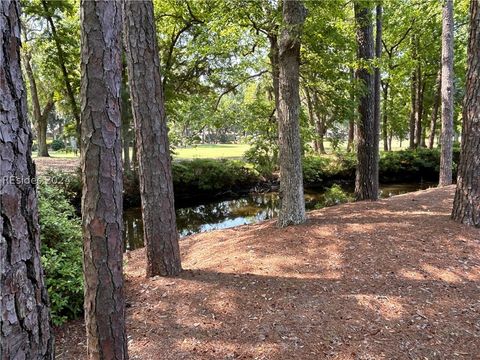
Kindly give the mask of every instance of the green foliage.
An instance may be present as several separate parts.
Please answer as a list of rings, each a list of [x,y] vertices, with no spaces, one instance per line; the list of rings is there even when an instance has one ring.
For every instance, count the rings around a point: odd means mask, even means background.
[[[75,173],[70,172],[60,171],[52,168],[46,170],[43,176],[44,180],[46,183],[54,186],[56,190],[60,192],[65,198],[70,199],[74,203],[78,202],[81,198],[82,190],[82,181],[79,167]]]
[[[391,152],[382,152],[379,164],[379,177],[380,181],[385,183],[403,181],[418,181],[422,180],[437,181],[438,179],[440,159],[440,153],[438,149],[431,149],[422,148],[415,150],[407,150]],[[355,154],[349,153],[338,153],[333,157],[311,156],[307,157],[303,160],[304,184],[316,184],[327,183],[336,180],[354,181],[357,161]],[[454,163],[453,167],[455,172],[459,157],[459,148],[454,148],[453,157]]]
[[[303,169],[303,175],[304,183],[308,184],[312,184],[321,183],[327,176],[327,172],[330,166],[330,161],[328,158],[319,156],[308,156],[303,159],[302,165]]]
[[[382,153],[379,164],[380,182],[392,182],[401,180],[403,181],[426,180],[436,181],[438,179],[440,160],[440,151],[437,149],[426,149],[423,148],[415,150],[406,150],[394,152],[388,152]],[[456,163],[458,163],[459,153],[459,149],[454,147],[454,173],[456,170]]]
[[[58,151],[65,148],[65,145],[63,141],[58,139],[54,139],[50,145],[50,146],[53,151]]]
[[[251,170],[247,168],[245,163],[240,161],[221,159],[223,160],[198,159],[188,161],[174,161],[172,167],[174,187],[177,194],[187,191],[191,193],[199,192],[224,191],[234,190],[251,186],[258,181],[258,176]]]
[[[254,142],[250,149],[245,152],[244,157],[249,163],[253,164],[254,168],[259,174],[265,178],[271,178],[273,173],[278,167],[278,146],[274,145],[274,146],[262,141]]]
[[[44,182],[39,183],[39,218],[41,231],[42,259],[45,274],[47,289],[49,294],[53,323],[58,326],[67,320],[78,317],[83,312],[83,286],[82,263],[82,240],[80,219],[76,215],[73,207],[69,202],[63,191],[55,186],[48,185]]]
[[[329,188],[328,187],[323,195],[323,200],[321,204],[321,207],[325,207],[332,206],[339,204],[353,201],[353,198],[346,192],[337,184],[335,184]]]

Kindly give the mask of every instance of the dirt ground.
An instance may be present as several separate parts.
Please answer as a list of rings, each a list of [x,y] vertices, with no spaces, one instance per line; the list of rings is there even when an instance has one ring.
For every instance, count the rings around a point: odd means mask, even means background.
[[[480,230],[457,224],[449,219],[454,187],[416,192],[372,203],[366,202],[347,204],[310,212],[307,224],[279,230],[273,221],[191,236],[181,241],[184,271],[179,278],[144,279],[144,250],[138,250],[128,254],[126,261],[127,327],[130,359],[430,359],[480,359]],[[86,352],[82,321],[74,321],[57,330],[57,353],[59,359],[83,359]]]

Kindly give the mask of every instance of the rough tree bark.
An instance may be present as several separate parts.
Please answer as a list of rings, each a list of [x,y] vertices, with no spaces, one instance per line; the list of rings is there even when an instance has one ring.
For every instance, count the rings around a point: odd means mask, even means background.
[[[41,108],[35,76],[31,64],[31,57],[29,53],[25,53],[24,57],[24,65],[29,83],[31,97],[33,110],[34,121],[37,133],[37,144],[38,148],[37,155],[40,157],[49,157],[46,136],[47,138],[48,117],[54,106],[53,94],[51,94],[42,112]]]
[[[20,7],[18,1],[4,0],[0,2],[0,31],[1,35],[0,52],[0,191],[0,359],[54,359],[53,336],[50,324],[49,303],[40,260],[40,246],[36,189],[35,182],[35,168],[31,156],[32,137],[27,115],[27,102],[20,64]]]
[[[381,78],[380,67],[376,66],[374,70],[374,137],[375,135],[374,144],[374,153],[376,154],[377,158],[376,162],[378,163],[379,144],[381,116]],[[375,47],[375,57],[379,64],[382,54],[382,13],[383,11],[382,6],[379,2],[376,7],[376,24]],[[376,176],[378,179],[378,165],[376,169],[377,174]]]
[[[56,27],[48,7],[48,0],[42,0],[42,5],[45,12],[45,17],[51,29],[52,34],[57,50],[59,65],[61,69],[63,78],[64,78],[65,86],[70,103],[73,116],[76,122],[77,138],[80,139],[80,133],[81,129],[80,120],[80,112],[75,97],[69,76],[66,66],[65,54],[62,47],[60,40],[57,35]]]
[[[284,0],[283,5],[283,27],[279,46],[280,50],[279,57],[279,97],[278,118],[279,140],[280,186],[281,205],[277,225],[281,227],[302,223],[306,220],[301,157],[301,147],[299,117],[300,106],[299,91],[299,78],[301,35],[304,21],[306,16],[306,10],[300,0]]]
[[[363,84],[364,88],[359,100],[358,111],[359,115],[359,119],[357,127],[357,155],[358,163],[356,172],[355,191],[356,200],[378,200],[378,142],[376,146],[374,141],[378,140],[378,135],[375,134],[374,109],[374,79],[365,62],[373,60],[374,48],[372,18],[372,13],[368,3],[361,1],[354,1],[354,7],[356,24],[357,52],[357,58],[363,65],[356,70],[356,78]]]
[[[84,245],[85,318],[87,334],[87,350],[89,359],[109,359],[122,360],[128,358],[125,328],[125,311],[123,268],[122,169],[121,117],[120,112],[121,65],[121,5],[115,1],[98,1],[82,0],[80,6],[82,44],[81,49],[81,93],[82,155],[81,160],[83,184],[82,211],[82,221]]]
[[[441,69],[439,69],[436,82],[434,102],[432,107],[432,111],[430,125],[430,130],[428,148],[433,150],[436,129],[438,116],[438,111],[440,103],[441,95]]]
[[[388,103],[389,87],[389,83],[390,82],[386,81],[383,86],[383,114],[382,119],[383,117],[382,126],[382,133],[383,147],[384,151],[389,151],[388,140]]]
[[[151,1],[125,1],[124,6],[124,28],[127,54],[128,73],[133,114],[135,125],[139,164],[139,172],[144,230],[144,237],[147,253],[147,276],[162,275],[160,276],[175,275],[181,273],[181,265],[174,202],[174,197],[170,155],[163,93],[157,44],[153,5]]]
[[[478,75],[480,71],[480,7],[478,1],[472,1],[470,5],[470,30],[468,50],[468,66],[466,82],[466,90],[463,114],[463,123],[462,146],[458,171],[457,184],[452,214],[452,218],[457,221],[466,224],[480,227],[480,110],[480,79]]]
[[[439,186],[444,186],[452,184],[452,162],[453,130],[453,55],[454,31],[453,8],[453,0],[445,0],[443,9],[442,24],[442,70],[441,93],[441,112],[442,126]]]

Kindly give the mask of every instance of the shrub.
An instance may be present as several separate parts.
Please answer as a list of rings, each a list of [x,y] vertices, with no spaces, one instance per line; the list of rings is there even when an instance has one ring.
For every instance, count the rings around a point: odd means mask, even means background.
[[[63,141],[58,139],[54,139],[50,145],[50,146],[53,151],[58,151],[65,148],[65,145]]]
[[[353,198],[338,185],[336,184],[335,184],[331,187],[326,189],[325,193],[323,195],[322,207],[326,207],[335,205],[348,202],[353,201]]]
[[[240,161],[228,160],[194,159],[196,160],[175,161],[172,165],[174,187],[177,195],[186,191],[190,193],[218,191],[230,191],[251,186],[258,181],[258,176],[251,170],[247,168],[245,163]]]
[[[262,176],[266,178],[271,178],[273,174],[278,168],[278,145],[273,145],[266,142],[255,142],[250,149],[245,152],[244,157],[246,161],[253,165],[255,170]]]
[[[76,216],[74,208],[68,201],[65,193],[55,185],[50,185],[43,181],[39,185],[39,211],[40,233],[42,248],[42,261],[44,269],[47,289],[49,293],[53,324],[59,325],[67,320],[78,317],[83,312],[83,286],[82,263],[82,240],[80,219]]]
[[[330,161],[328,158],[317,156],[308,156],[303,159],[302,165],[303,169],[303,175],[304,183],[308,184],[312,184],[321,183],[328,175],[328,169],[330,165]]]

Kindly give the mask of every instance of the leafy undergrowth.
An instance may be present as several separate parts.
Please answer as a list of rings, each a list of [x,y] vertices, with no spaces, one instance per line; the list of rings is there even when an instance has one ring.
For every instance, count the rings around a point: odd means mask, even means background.
[[[274,221],[196,235],[181,241],[184,271],[180,277],[144,279],[144,250],[135,250],[126,260],[127,327],[130,359],[191,359],[195,360],[218,359],[473,359],[480,358],[480,302],[478,297],[480,285],[480,230],[455,223],[450,218],[454,187],[411,193],[376,202],[349,203],[310,212],[307,224],[281,229],[276,228]],[[64,360],[84,358],[85,353],[84,326],[79,320],[57,329],[57,355]]]

